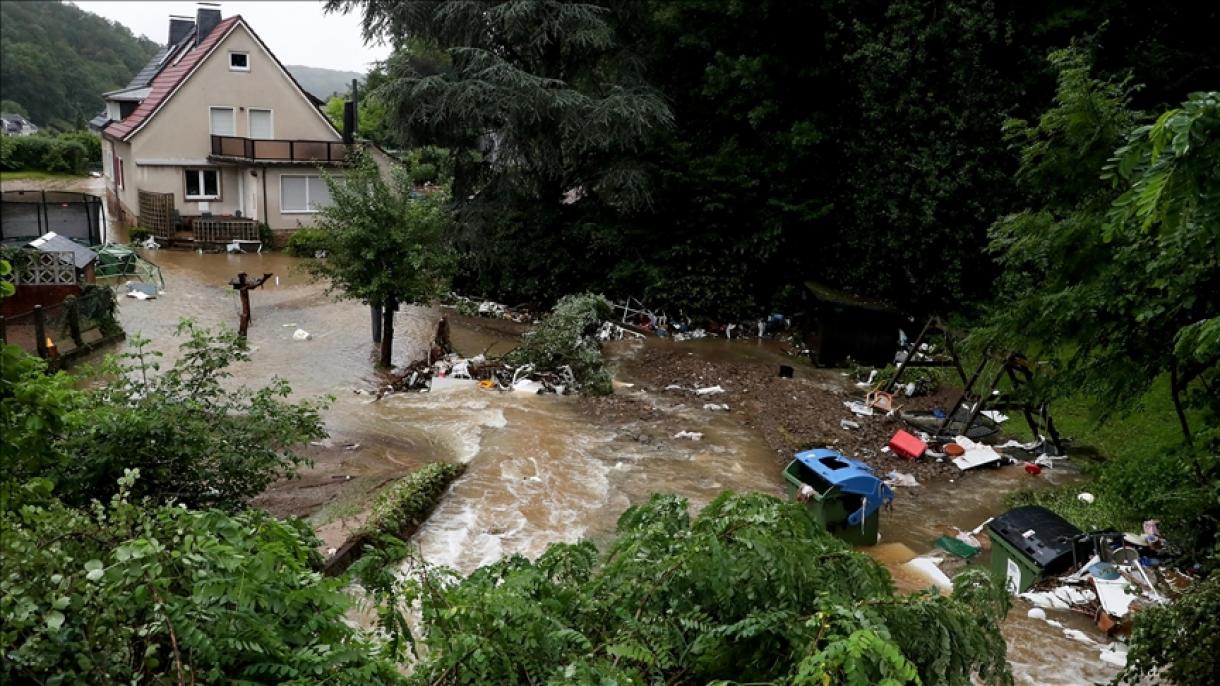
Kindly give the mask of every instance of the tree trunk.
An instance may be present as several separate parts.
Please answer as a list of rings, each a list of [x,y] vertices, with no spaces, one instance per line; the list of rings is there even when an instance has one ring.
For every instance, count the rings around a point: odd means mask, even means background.
[[[392,367],[392,348],[394,333],[394,313],[397,308],[397,304],[396,300],[391,298],[387,300],[383,307],[382,318],[382,325],[379,366],[388,369]]]
[[[380,343],[381,339],[383,311],[381,305],[377,303],[370,304],[371,324],[372,342],[376,343]]]
[[[1177,414],[1196,476],[1202,481],[1204,480],[1204,473],[1193,448],[1193,438],[1181,400],[1180,394],[1185,385],[1180,378],[1176,359],[1171,365],[1171,394],[1175,410]]]

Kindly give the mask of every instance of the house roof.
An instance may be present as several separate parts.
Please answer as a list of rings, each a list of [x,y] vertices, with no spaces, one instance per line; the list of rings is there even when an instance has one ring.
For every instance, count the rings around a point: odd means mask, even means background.
[[[197,46],[187,51],[173,64],[162,69],[151,81],[149,94],[128,117],[119,122],[115,122],[106,127],[103,132],[107,137],[124,140],[131,136],[164,102],[211,52],[240,20],[240,14],[221,21]]]
[[[63,253],[68,252],[72,253],[75,268],[83,268],[98,258],[97,254],[92,250],[54,232],[49,232],[25,245],[46,253]]]
[[[149,95],[150,87],[145,86],[141,87],[126,88],[102,94],[107,100],[120,101],[140,101],[144,99]]]

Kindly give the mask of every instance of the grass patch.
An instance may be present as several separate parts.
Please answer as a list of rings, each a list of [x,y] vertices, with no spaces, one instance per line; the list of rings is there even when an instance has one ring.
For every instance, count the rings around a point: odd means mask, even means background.
[[[75,180],[88,178],[81,175],[49,172],[38,170],[21,170],[17,171],[0,171],[0,182],[16,181],[21,180]]]

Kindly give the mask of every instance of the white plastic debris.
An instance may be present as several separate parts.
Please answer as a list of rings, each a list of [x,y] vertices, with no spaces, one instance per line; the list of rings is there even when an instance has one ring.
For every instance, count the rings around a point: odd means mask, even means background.
[[[142,301],[152,299],[156,296],[151,296],[142,291],[132,290],[126,293],[127,297],[136,299]]]
[[[1045,620],[1047,617],[1046,613],[1043,609],[1038,607],[1034,607],[1027,611],[1027,617],[1034,619]]]
[[[1087,492],[1083,492],[1077,495],[1078,500],[1087,504],[1091,504],[1095,502],[1095,496],[1092,494]]]
[[[910,382],[903,387],[904,393],[907,397],[914,397],[916,390],[916,385],[914,382]]]
[[[512,387],[514,391],[533,394],[539,394],[545,387],[539,382],[527,378],[523,378],[513,382]]]
[[[856,415],[863,416],[873,416],[874,414],[873,408],[859,401],[844,401],[844,406]]]
[[[148,236],[140,245],[141,248],[155,250],[160,248],[161,246],[158,244],[153,236]]]
[[[696,389],[695,393],[699,396],[706,396],[718,394],[725,392],[725,390],[719,385],[707,387]]]
[[[1074,606],[1083,605],[1093,601],[1096,596],[1090,591],[1070,586],[1061,586],[1047,591],[1019,593],[1018,597],[1038,607],[1046,609],[1068,609]]]
[[[861,425],[857,422],[845,419],[840,419],[840,427],[844,429],[859,429]]]
[[[1009,417],[1001,412],[996,410],[985,410],[980,413],[998,424],[1007,421]]]
[[[1099,659],[1104,663],[1116,667],[1122,668],[1126,667],[1127,661],[1127,645],[1120,642],[1114,642],[1102,648],[1099,654]]]
[[[675,439],[689,439],[695,441],[699,441],[703,438],[703,433],[690,431],[680,431],[672,437]]]
[[[297,341],[307,341],[312,338],[311,334],[303,329],[297,328],[293,334],[293,339]]]
[[[939,589],[945,592],[952,592],[953,588],[952,581],[938,566],[942,558],[936,557],[918,557],[908,562],[904,565],[925,576],[929,581]]]
[[[997,463],[1001,460],[1001,455],[991,447],[974,441],[964,436],[957,436],[954,441],[965,450],[965,454],[953,459],[953,464],[963,471],[985,465]]]
[[[890,472],[886,475],[886,483],[891,486],[906,487],[917,487],[920,485],[916,478],[910,474],[899,472],[895,470]]]
[[[682,386],[675,384],[671,384],[666,386],[664,390],[666,391],[679,390],[686,390]]]
[[[1082,631],[1075,629],[1063,629],[1064,636],[1070,639],[1089,646],[1094,646],[1098,645],[1094,640]]]
[[[705,403],[703,407],[704,410],[713,411],[728,411],[729,407],[727,404]]]

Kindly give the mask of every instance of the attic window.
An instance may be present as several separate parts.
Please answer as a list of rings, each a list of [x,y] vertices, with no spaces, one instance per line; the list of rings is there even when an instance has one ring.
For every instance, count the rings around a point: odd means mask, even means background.
[[[249,60],[249,54],[245,52],[230,51],[229,54],[229,67],[231,71],[250,71]]]

